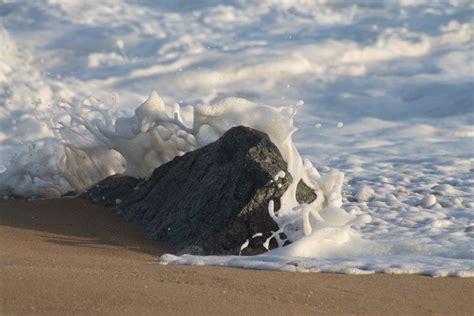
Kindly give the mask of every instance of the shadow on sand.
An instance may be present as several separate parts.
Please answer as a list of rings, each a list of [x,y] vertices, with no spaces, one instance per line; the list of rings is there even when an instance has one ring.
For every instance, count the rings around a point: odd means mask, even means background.
[[[138,225],[128,223],[118,215],[112,213],[111,209],[99,205],[95,205],[85,200],[78,198],[64,198],[58,199],[27,201],[23,200],[7,201],[0,201],[0,226],[6,226],[40,232],[44,241],[66,246],[105,249],[123,248],[156,256],[174,252],[172,248],[163,243],[154,241],[148,237],[144,228]]]

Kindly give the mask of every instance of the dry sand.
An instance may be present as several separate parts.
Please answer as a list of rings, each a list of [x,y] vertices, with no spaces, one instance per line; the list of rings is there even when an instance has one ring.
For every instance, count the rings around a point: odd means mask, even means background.
[[[337,314],[474,314],[474,278],[433,278],[425,276],[379,274],[363,276],[317,273],[290,273],[210,267],[164,266],[158,265],[158,255],[172,250],[162,244],[150,241],[141,227],[127,223],[104,207],[93,205],[81,199],[59,199],[42,201],[0,201],[0,233],[1,299],[0,314],[149,314]]]

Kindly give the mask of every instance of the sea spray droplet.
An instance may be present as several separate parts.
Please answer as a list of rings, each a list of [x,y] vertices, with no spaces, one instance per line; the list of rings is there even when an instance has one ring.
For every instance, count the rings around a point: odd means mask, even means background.
[[[269,250],[269,244],[271,240],[271,238],[267,238],[267,239],[262,246],[266,249]]]
[[[118,48],[121,50],[125,49],[124,48],[124,41],[120,39],[119,38],[116,42],[117,49]]]
[[[7,170],[5,166],[1,165],[0,166],[0,174],[4,173],[5,171],[6,173],[6,169]]]
[[[286,174],[285,172],[281,170],[281,172],[280,170],[274,178],[274,181],[278,181],[279,178],[283,178],[287,175]]]
[[[339,128],[343,127],[344,123],[342,122],[338,122],[337,125],[338,129]]]
[[[240,256],[242,252],[249,244],[249,240],[248,239],[241,245],[239,255]]]

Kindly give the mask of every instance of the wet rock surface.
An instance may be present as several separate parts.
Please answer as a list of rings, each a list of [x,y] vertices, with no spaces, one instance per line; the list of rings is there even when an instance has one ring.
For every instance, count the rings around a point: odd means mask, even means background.
[[[146,180],[123,176],[113,176],[104,180],[84,193],[83,196],[94,202],[113,206],[114,211],[120,214],[129,221],[144,225],[152,238],[170,243],[179,253],[210,254],[238,254],[242,244],[249,238],[251,244],[242,254],[254,254],[264,251],[262,244],[278,227],[268,214],[268,202],[274,199],[275,209],[279,209],[279,200],[293,180],[287,171],[287,165],[278,149],[270,140],[266,134],[250,128],[239,126],[229,130],[215,142],[199,149],[178,157],[156,169],[151,176]],[[298,202],[311,202],[317,195],[301,181],[298,186]],[[274,180],[279,171],[285,171],[285,176]],[[262,233],[262,237],[252,238],[255,233]]]

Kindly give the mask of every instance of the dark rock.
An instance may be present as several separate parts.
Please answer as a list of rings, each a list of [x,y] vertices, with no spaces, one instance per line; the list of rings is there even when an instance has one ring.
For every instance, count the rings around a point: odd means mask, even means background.
[[[140,180],[129,176],[118,175],[114,175],[105,179],[98,184],[91,188],[87,191],[81,195],[91,200],[92,202],[108,206],[112,206],[125,199],[130,195],[134,193],[135,189],[140,182]]]
[[[314,201],[317,197],[317,196],[313,189],[312,189],[303,182],[303,180],[300,180],[297,185],[296,198],[297,202],[301,204],[303,203],[307,203],[308,204]]]
[[[123,176],[114,176],[106,179],[82,195],[98,203],[114,206],[114,210],[130,221],[143,224],[153,239],[169,242],[173,246],[181,253],[212,254],[238,254],[242,244],[249,238],[251,244],[242,254],[253,254],[264,251],[262,244],[278,227],[268,214],[268,202],[274,199],[276,211],[279,207],[279,200],[293,180],[287,171],[287,165],[279,151],[266,134],[250,128],[239,126],[229,130],[217,141],[204,147],[176,158],[156,169],[148,180],[140,180]],[[316,198],[316,194],[302,182],[298,184],[297,198],[300,203],[309,203]],[[274,178],[280,170],[286,171],[286,176],[274,182]],[[263,237],[250,238],[257,233],[262,233]],[[120,204],[115,203],[117,199],[121,200]]]

